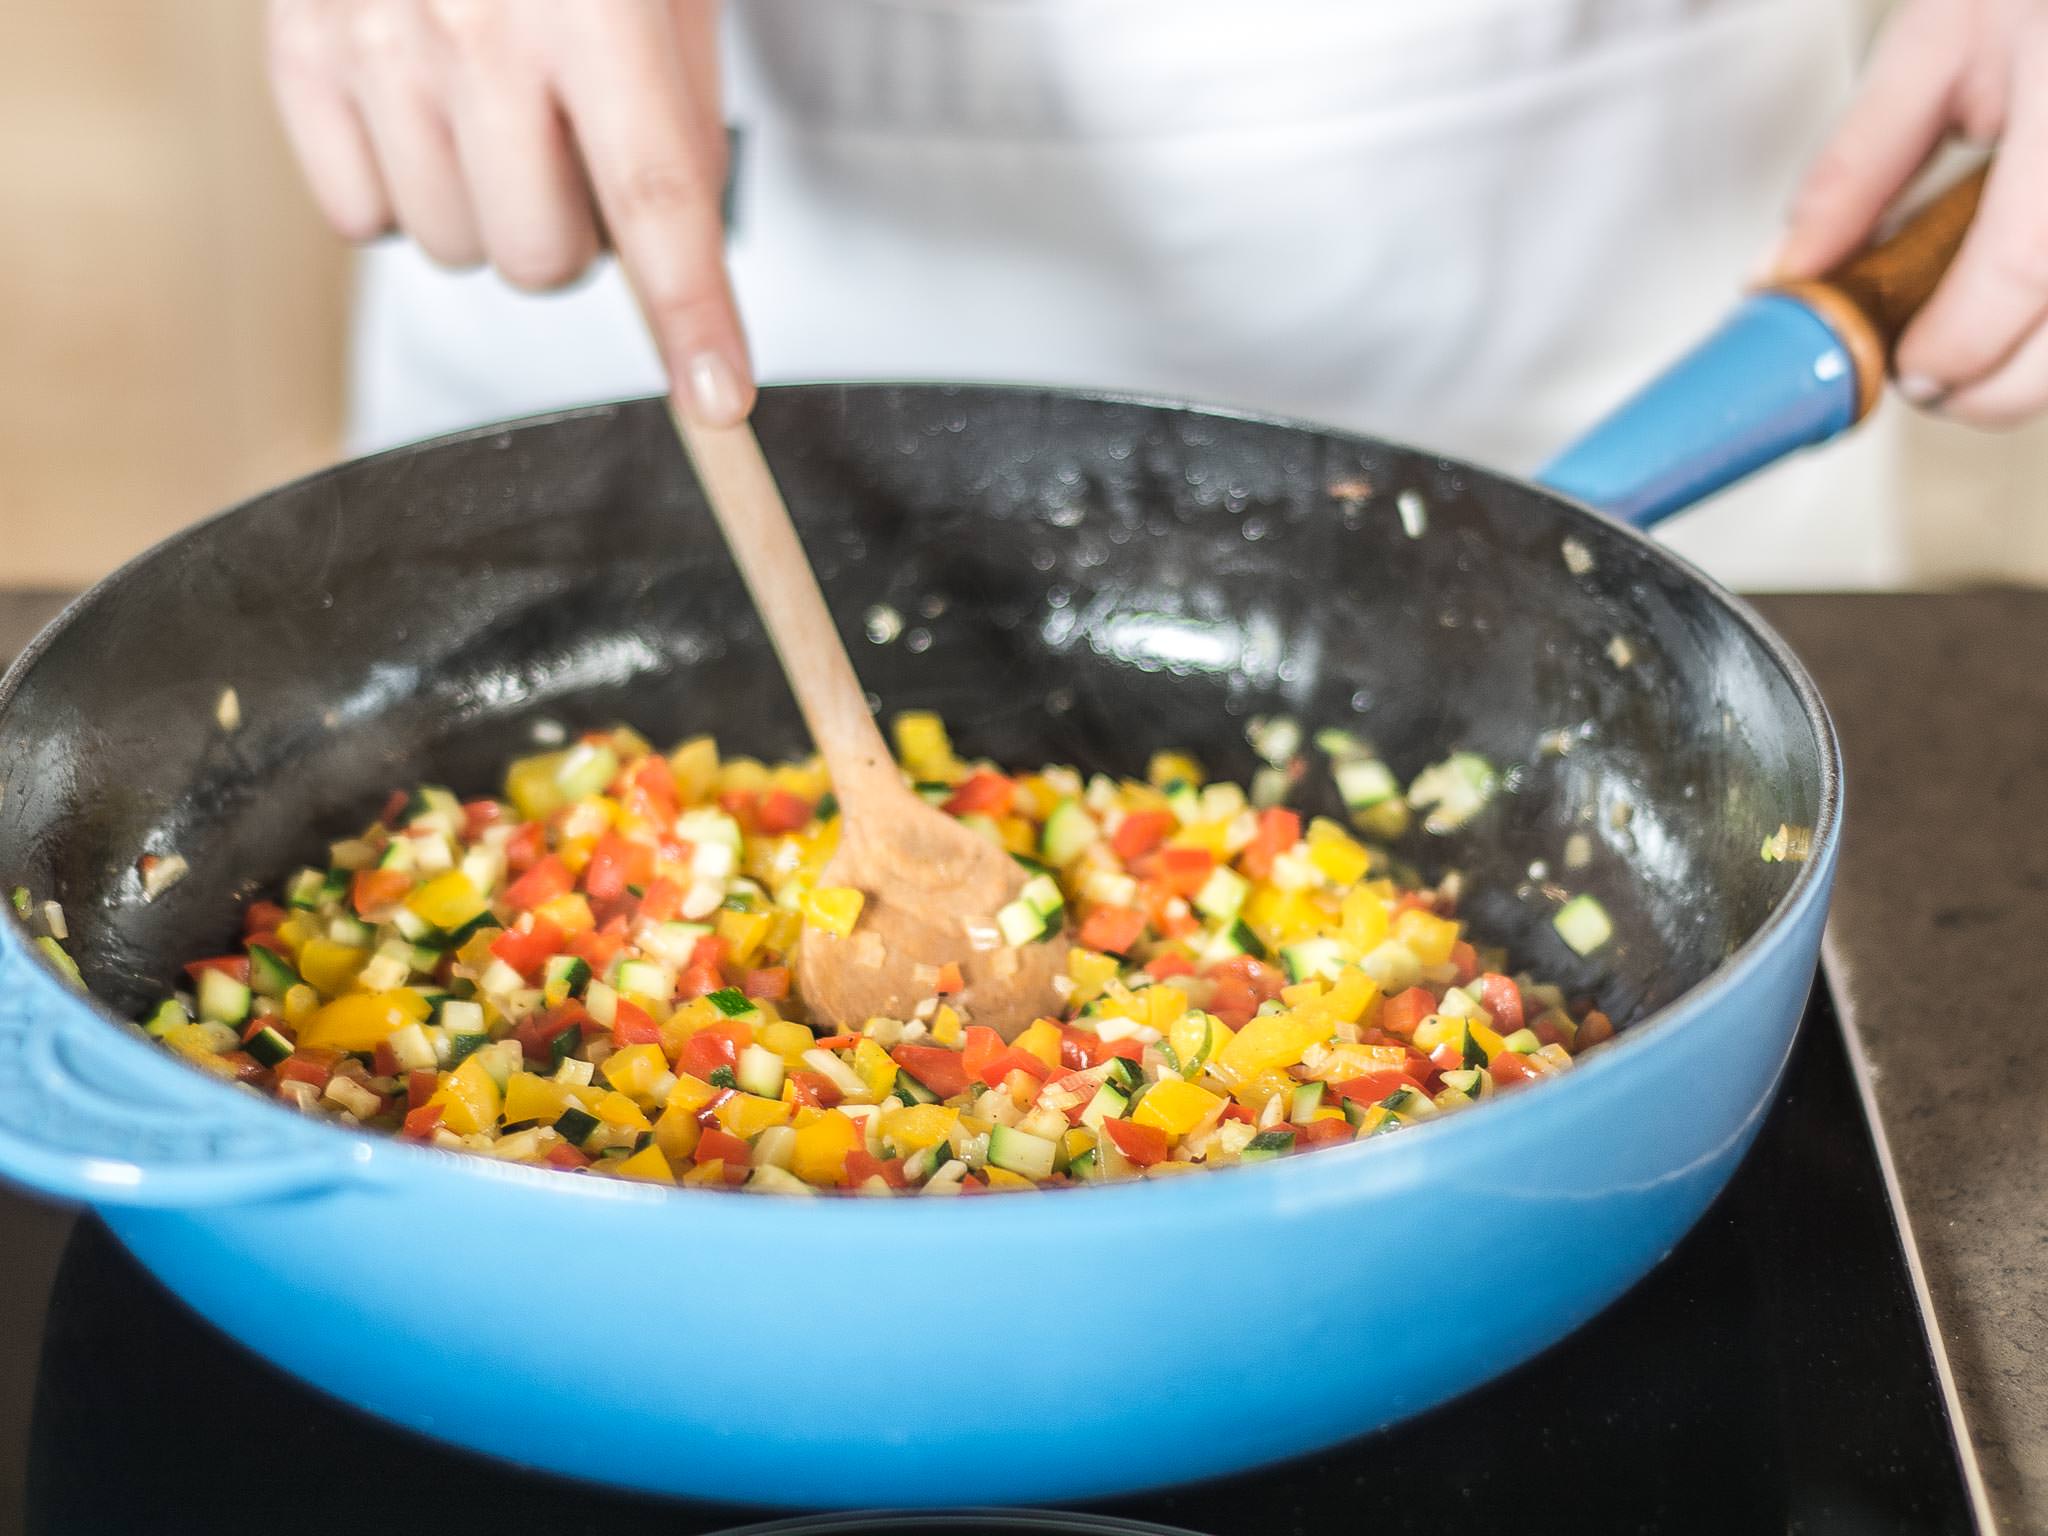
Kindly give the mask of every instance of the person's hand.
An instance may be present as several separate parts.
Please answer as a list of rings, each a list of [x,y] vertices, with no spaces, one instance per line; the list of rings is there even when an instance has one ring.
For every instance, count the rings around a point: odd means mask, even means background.
[[[461,268],[487,261],[520,288],[539,290],[566,284],[584,271],[608,236],[648,320],[679,400],[698,420],[720,425],[743,418],[754,400],[747,355],[724,265],[720,206],[727,154],[717,87],[716,0],[270,0],[269,72],[287,132],[323,212],[344,236],[359,241],[403,229],[437,262]]]
[[[1786,239],[1773,262],[1773,277],[1817,276],[1862,245],[1887,207],[1950,132],[2001,145],[1976,219],[1949,273],[1899,343],[1895,369],[1900,393],[1922,406],[1984,426],[2014,425],[2048,406],[2048,118],[2048,7],[2036,0],[1906,0],[1880,40],[1857,99],[1809,172],[1796,199]]]

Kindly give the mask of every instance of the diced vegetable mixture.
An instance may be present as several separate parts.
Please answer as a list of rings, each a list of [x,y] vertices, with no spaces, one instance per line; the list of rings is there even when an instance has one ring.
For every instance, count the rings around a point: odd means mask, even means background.
[[[1435,817],[1469,815],[1493,791],[1491,769],[1469,755],[1435,766],[1405,794],[1371,752],[1349,737],[1323,734],[1353,826],[1251,799],[1162,753],[1143,782],[1087,779],[1067,768],[1012,775],[956,756],[942,724],[929,714],[896,721],[903,767],[922,795],[991,837],[1039,874],[1004,919],[1007,942],[1032,943],[1064,926],[1073,938],[1061,1017],[1040,1019],[1008,1043],[967,1015],[955,966],[931,968],[928,994],[907,1016],[823,1037],[807,1023],[794,951],[804,923],[845,934],[859,928],[860,892],[818,885],[834,846],[837,812],[821,767],[723,758],[702,736],[664,755],[629,729],[594,735],[510,766],[502,797],[466,801],[434,786],[396,794],[362,835],[297,874],[276,899],[250,904],[239,952],[192,962],[189,989],[161,1003],[147,1032],[199,1067],[333,1121],[519,1163],[662,1184],[960,1195],[1215,1168],[1390,1133],[1553,1073],[1613,1033],[1603,1014],[1566,1008],[1558,989],[1509,973],[1457,918],[1455,881],[1431,890],[1400,879],[1387,855],[1354,834],[1397,832],[1410,805]],[[1299,772],[1298,731],[1267,728],[1290,768],[1258,786],[1260,801],[1282,798]],[[1574,939],[1604,941],[1605,914],[1580,908]]]

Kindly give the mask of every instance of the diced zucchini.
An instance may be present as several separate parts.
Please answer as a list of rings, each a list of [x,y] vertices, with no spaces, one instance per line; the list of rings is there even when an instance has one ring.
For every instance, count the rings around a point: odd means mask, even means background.
[[[153,1037],[162,1038],[174,1030],[189,1025],[192,1021],[184,1006],[175,999],[167,999],[160,1004],[143,1025],[144,1030]]]
[[[1302,742],[1301,727],[1292,717],[1284,716],[1258,717],[1251,721],[1246,730],[1247,741],[1261,761],[1275,767],[1283,766],[1298,753]]]
[[[1083,1181],[1097,1177],[1100,1164],[1098,1150],[1091,1147],[1070,1160],[1067,1170],[1070,1177],[1078,1181]]]
[[[1465,825],[1493,798],[1499,783],[1499,776],[1487,759],[1473,752],[1460,752],[1424,769],[1410,784],[1406,800],[1413,809],[1426,811],[1424,829],[1437,834],[1447,833]]]
[[[565,753],[555,773],[555,787],[566,802],[573,802],[602,793],[617,775],[619,763],[616,753],[608,746],[587,742],[579,742]]]
[[[1206,917],[1220,924],[1235,920],[1249,892],[1249,881],[1225,865],[1219,864],[1213,869],[1194,899],[1194,908]]]
[[[275,952],[263,945],[252,945],[249,950],[252,989],[259,995],[281,1000],[289,988],[299,984],[301,979],[295,970]]]
[[[1478,1096],[1480,1089],[1480,1080],[1487,1075],[1482,1069],[1467,1067],[1446,1071],[1440,1076],[1443,1085],[1472,1097]]]
[[[327,936],[330,941],[341,945],[358,948],[370,948],[376,941],[375,930],[368,924],[346,913],[338,913],[329,919]]]
[[[997,927],[1004,942],[1011,947],[1021,947],[1045,938],[1051,926],[1044,915],[1020,898],[1006,904],[996,914]]]
[[[417,943],[435,931],[433,925],[408,907],[401,905],[392,915],[390,921],[399,934],[410,942]]]
[[[601,1123],[595,1116],[578,1107],[571,1107],[563,1112],[554,1123],[555,1131],[573,1146],[581,1147]]]
[[[1345,967],[1342,945],[1336,940],[1328,938],[1313,938],[1282,946],[1280,953],[1281,962],[1291,983],[1299,983],[1312,977],[1335,979]]]
[[[473,1035],[487,1038],[483,1008],[480,1004],[472,1000],[450,998],[440,1003],[433,1017],[436,1023],[454,1037]]]
[[[300,910],[312,910],[317,908],[325,897],[327,877],[324,872],[310,867],[299,871],[288,884],[286,892],[286,903],[289,907]]]
[[[1102,1121],[1111,1118],[1121,1118],[1129,1107],[1130,1099],[1126,1092],[1104,1081],[1081,1114],[1080,1124],[1099,1133]]]
[[[1184,780],[1177,780],[1165,788],[1167,806],[1181,826],[1191,825],[1201,818],[1201,792],[1193,785]]]
[[[918,781],[913,784],[913,791],[927,803],[936,806],[942,806],[953,797],[954,786],[944,781]]]
[[[753,1168],[745,1186],[749,1191],[774,1195],[813,1196],[817,1192],[806,1181],[785,1169],[771,1164],[764,1164]]]
[[[780,1096],[785,1076],[785,1063],[780,1055],[758,1044],[750,1044],[741,1051],[734,1075],[738,1087],[763,1098],[775,1099]]]
[[[1295,1131],[1277,1128],[1263,1131],[1254,1136],[1240,1154],[1240,1160],[1248,1162],[1268,1160],[1282,1156],[1293,1150],[1296,1138]]]
[[[1060,802],[1050,814],[1045,824],[1041,840],[1041,852],[1047,862],[1056,867],[1063,867],[1070,863],[1095,841],[1100,834],[1098,825],[1077,799],[1068,799]]]
[[[726,1019],[749,1020],[759,1017],[760,1010],[738,987],[724,987],[707,994],[706,1000]]]
[[[1018,866],[1034,876],[1056,876],[1058,872],[1051,866],[1036,857],[1011,851],[1010,856]]]
[[[1567,945],[1578,955],[1588,956],[1611,940],[1613,932],[1612,922],[1603,905],[1593,895],[1581,894],[1566,902],[1553,918],[1553,926]]]
[[[937,1103],[940,1097],[910,1074],[899,1067],[892,1091],[908,1105]]]
[[[1464,1068],[1482,1070],[1488,1067],[1488,1059],[1484,1047],[1474,1037],[1468,1024],[1464,1029],[1462,1043],[1462,1059]]]
[[[411,839],[404,837],[392,837],[376,860],[376,868],[404,872],[413,870],[415,866],[414,851]]]
[[[550,958],[544,963],[543,978],[543,995],[549,1007],[557,1006],[569,998],[583,996],[592,980],[591,969],[587,962],[575,956],[558,955]]]
[[[990,1130],[987,1159],[990,1164],[1037,1181],[1051,1177],[1058,1149],[1053,1141],[1009,1126],[997,1125]]]
[[[1116,1087],[1127,1093],[1135,1092],[1145,1081],[1143,1071],[1138,1064],[1123,1056],[1114,1056],[1108,1062],[1109,1074],[1105,1081],[1106,1085]]]
[[[1268,958],[1268,951],[1252,930],[1240,919],[1233,919],[1226,924],[1220,926],[1205,939],[1201,952],[1200,963],[1205,967],[1245,954],[1261,960]]]
[[[1049,875],[1037,875],[1026,881],[1019,893],[1019,899],[1044,918],[1053,919],[1062,914],[1065,904],[1065,896],[1058,882]]]
[[[196,984],[199,1018],[238,1027],[248,1020],[252,1005],[252,991],[249,986],[218,970],[209,969],[200,973]]]
[[[1348,811],[1356,815],[1400,794],[1399,781],[1385,763],[1376,758],[1366,757],[1333,760],[1331,771],[1340,796]]]
[[[625,961],[618,965],[616,972],[616,991],[666,1002],[673,996],[674,982],[671,974],[659,966],[643,961]]]
[[[243,1042],[243,1047],[263,1068],[275,1067],[293,1054],[293,1046],[275,1027],[264,1026]]]
[[[1292,1094],[1288,1119],[1297,1124],[1307,1124],[1321,1106],[1325,1095],[1326,1085],[1323,1081],[1311,1081],[1297,1086]]]

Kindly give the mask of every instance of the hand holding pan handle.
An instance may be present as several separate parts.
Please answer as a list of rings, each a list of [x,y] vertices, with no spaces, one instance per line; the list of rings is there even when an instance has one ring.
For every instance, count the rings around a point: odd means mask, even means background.
[[[1539,483],[1639,527],[1654,523],[1798,449],[1831,439],[1864,418],[1881,397],[1893,348],[1910,321],[1934,290],[1960,247],[1983,189],[1988,166],[1976,169],[1911,215],[1892,233],[1820,279],[1790,283],[1754,293],[1712,335],[1549,463],[1536,477]]]
[[[35,956],[12,919],[0,918],[0,1175],[56,1197],[106,1204],[182,1207],[235,1203],[309,1193],[343,1183],[367,1160],[368,1151],[284,1107],[255,1099],[224,1105],[218,1087],[153,1043],[98,1016],[89,1000]]]

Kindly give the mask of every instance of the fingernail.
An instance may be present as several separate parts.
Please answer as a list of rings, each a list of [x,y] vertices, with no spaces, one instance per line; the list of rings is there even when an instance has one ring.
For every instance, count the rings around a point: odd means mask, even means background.
[[[1936,409],[1945,401],[1951,392],[1950,388],[1937,380],[1922,374],[1903,374],[1896,380],[1899,393],[1911,403],[1923,409]]]
[[[685,382],[691,411],[702,424],[716,426],[732,425],[743,417],[742,395],[738,375],[726,358],[715,352],[701,352],[691,358],[685,370]]]

